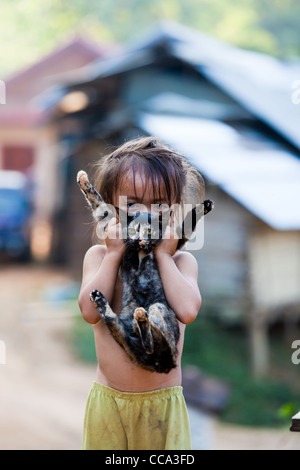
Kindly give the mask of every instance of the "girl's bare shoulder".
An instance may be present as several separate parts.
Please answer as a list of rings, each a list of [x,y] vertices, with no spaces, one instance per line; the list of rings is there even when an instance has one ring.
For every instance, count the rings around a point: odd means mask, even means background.
[[[107,249],[105,245],[100,244],[96,244],[96,245],[91,246],[87,251],[85,256],[90,256],[99,255],[104,256],[107,251]]]
[[[88,249],[84,257],[83,266],[83,273],[85,274],[95,270],[96,267],[98,269],[107,251],[107,250],[106,246],[102,245],[94,245]]]
[[[173,257],[173,259],[177,267],[182,274],[187,274],[187,275],[195,278],[196,280],[198,273],[198,263],[196,259],[190,252],[186,251],[178,251]]]
[[[197,264],[197,260],[195,258],[191,253],[187,251],[184,251],[178,250],[173,257],[175,263],[178,264],[193,265]]]

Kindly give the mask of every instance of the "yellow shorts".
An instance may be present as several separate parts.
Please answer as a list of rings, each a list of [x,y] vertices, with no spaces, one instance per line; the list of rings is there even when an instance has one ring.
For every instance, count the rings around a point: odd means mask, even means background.
[[[122,392],[94,382],[89,394],[85,413],[82,450],[191,450],[191,439],[188,414],[181,386],[177,386],[153,391],[137,393],[129,392]]]

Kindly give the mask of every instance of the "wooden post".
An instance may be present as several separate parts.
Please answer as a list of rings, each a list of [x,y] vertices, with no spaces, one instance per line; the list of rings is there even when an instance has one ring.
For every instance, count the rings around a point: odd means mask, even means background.
[[[256,310],[253,310],[250,316],[249,322],[251,349],[251,363],[253,375],[256,379],[266,376],[268,371],[269,365],[269,351],[268,330],[268,326],[263,314],[263,313]]]

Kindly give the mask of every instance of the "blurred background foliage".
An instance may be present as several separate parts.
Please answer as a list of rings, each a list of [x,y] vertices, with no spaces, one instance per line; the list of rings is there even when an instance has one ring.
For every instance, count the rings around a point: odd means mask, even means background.
[[[299,0],[226,0],[115,0],[107,2],[76,0],[69,1],[65,0],[20,0],[13,2],[1,0],[0,59],[0,75],[2,79],[19,69],[30,65],[57,47],[58,43],[68,39],[73,33],[82,34],[102,43],[109,42],[121,44],[125,41],[132,40],[159,20],[170,20],[175,21],[241,47],[266,53],[285,59],[292,59],[300,55],[299,19],[300,15],[300,5]]]

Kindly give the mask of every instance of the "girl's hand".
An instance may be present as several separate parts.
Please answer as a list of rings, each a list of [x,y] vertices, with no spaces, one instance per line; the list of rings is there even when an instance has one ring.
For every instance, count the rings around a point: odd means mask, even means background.
[[[107,225],[104,232],[105,238],[105,243],[107,248],[107,252],[117,254],[122,256],[126,250],[126,246],[122,237],[122,229],[121,225],[116,218],[112,218]]]
[[[156,256],[160,256],[162,254],[168,254],[169,256],[173,256],[176,252],[178,244],[179,239],[176,233],[174,225],[174,217],[172,214],[169,225],[167,227],[163,236],[162,242],[154,249],[154,252]]]

